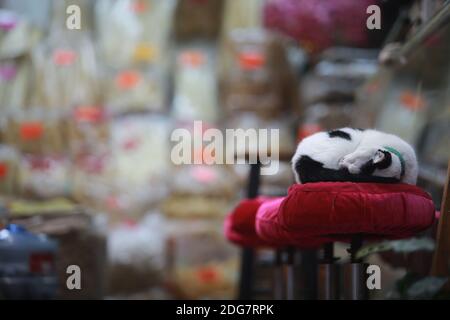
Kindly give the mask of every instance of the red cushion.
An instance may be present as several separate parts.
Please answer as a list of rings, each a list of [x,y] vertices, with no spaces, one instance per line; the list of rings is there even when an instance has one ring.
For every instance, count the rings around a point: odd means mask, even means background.
[[[283,200],[276,203],[268,210],[259,209],[256,219],[256,228],[259,236],[266,241],[274,239],[278,242],[294,245],[301,244],[302,239],[309,238],[315,238],[319,242],[326,242],[331,240],[348,241],[352,234],[364,234],[366,239],[371,238],[396,239],[409,237],[430,227],[435,220],[435,209],[431,197],[425,192],[415,186],[404,184],[384,184],[340,182],[296,184],[290,187],[287,195]]]
[[[224,228],[225,235],[228,240],[241,246],[250,247],[272,246],[272,242],[262,240],[257,234],[255,228],[255,221],[257,210],[265,201],[269,200],[268,198],[260,197],[259,198],[242,200],[234,210],[227,217],[225,221]]]
[[[280,198],[273,200],[268,200],[259,207],[256,217],[256,231],[260,238],[266,241],[270,241],[277,244],[279,246],[287,246],[294,245],[298,248],[316,248],[327,242],[331,242],[332,240],[326,238],[305,236],[300,233],[292,233],[285,229],[279,222],[278,216],[280,205],[284,202],[285,198]]]

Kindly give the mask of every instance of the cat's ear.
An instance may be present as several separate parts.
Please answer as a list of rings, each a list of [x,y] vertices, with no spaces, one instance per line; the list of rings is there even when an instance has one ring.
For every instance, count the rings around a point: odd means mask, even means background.
[[[373,162],[374,164],[381,163],[385,158],[385,153],[380,150],[378,150],[375,154],[374,159],[373,157]]]

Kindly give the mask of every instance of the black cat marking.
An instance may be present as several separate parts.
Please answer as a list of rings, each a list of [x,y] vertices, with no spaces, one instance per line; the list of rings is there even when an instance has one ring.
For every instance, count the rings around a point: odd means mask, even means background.
[[[363,182],[386,183],[395,183],[400,181],[396,178],[372,176],[370,172],[376,170],[369,165],[368,164],[366,170],[362,170],[360,174],[351,174],[346,167],[337,170],[333,169],[324,168],[322,163],[315,160],[308,156],[304,155],[295,163],[295,169],[299,176],[301,183],[320,182]]]
[[[383,150],[378,150],[378,151],[383,153],[384,157],[382,161],[377,163],[374,163],[372,159],[365,163],[361,168],[361,172],[366,175],[372,175],[376,169],[385,169],[389,167],[392,163],[392,158],[391,153],[388,152]]]
[[[341,130],[331,130],[333,131],[329,131],[328,134],[330,138],[338,137],[341,138],[351,141],[352,140],[350,134]]]

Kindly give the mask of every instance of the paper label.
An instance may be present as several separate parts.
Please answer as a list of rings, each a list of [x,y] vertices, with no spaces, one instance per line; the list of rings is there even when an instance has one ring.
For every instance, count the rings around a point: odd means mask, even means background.
[[[217,268],[215,268],[211,266],[205,266],[203,267],[199,267],[197,270],[197,276],[200,282],[205,283],[213,283],[218,281],[220,276],[218,271]]]
[[[181,53],[179,60],[180,62],[183,66],[198,67],[204,64],[206,59],[204,54],[202,52],[193,50],[191,51],[185,51]]]
[[[66,49],[58,49],[53,52],[53,60],[56,65],[63,66],[68,66],[72,65],[75,61],[77,57],[77,53],[72,50]]]
[[[264,55],[260,52],[253,51],[249,51],[247,52],[243,52],[239,54],[238,58],[239,62],[239,66],[244,70],[255,70],[259,69],[264,66],[266,60]]]
[[[421,95],[414,92],[412,91],[406,90],[401,93],[400,97],[400,101],[403,106],[404,107],[412,111],[418,111],[424,108],[426,103],[425,102],[425,101]]]
[[[9,164],[0,162],[0,179],[3,178],[7,175],[8,171],[8,165]]]
[[[20,126],[20,135],[21,139],[26,140],[37,140],[41,138],[44,132],[44,130],[43,126],[41,122],[25,122],[27,123],[22,123]]]
[[[102,120],[104,116],[104,114],[103,109],[100,108],[96,106],[80,106],[75,109],[74,113],[74,117],[77,121],[84,122],[98,122]]]
[[[143,13],[149,9],[149,6],[147,2],[143,0],[135,0],[131,2],[131,11],[137,13]]]
[[[156,50],[154,46],[143,43],[141,43],[136,46],[133,57],[135,61],[142,62],[150,62],[155,60],[156,56]]]
[[[138,72],[134,71],[122,71],[116,78],[116,83],[119,88],[125,90],[131,89],[135,87],[141,80],[141,76]]]

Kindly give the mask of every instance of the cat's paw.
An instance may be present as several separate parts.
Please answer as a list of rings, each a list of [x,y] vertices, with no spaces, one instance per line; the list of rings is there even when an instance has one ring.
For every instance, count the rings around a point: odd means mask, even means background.
[[[374,166],[378,163],[382,162],[385,156],[381,149],[375,148],[365,148],[363,149],[359,149],[352,153],[345,156],[339,161],[339,165],[341,168],[345,168],[352,174],[358,174],[365,170],[369,166]]]

